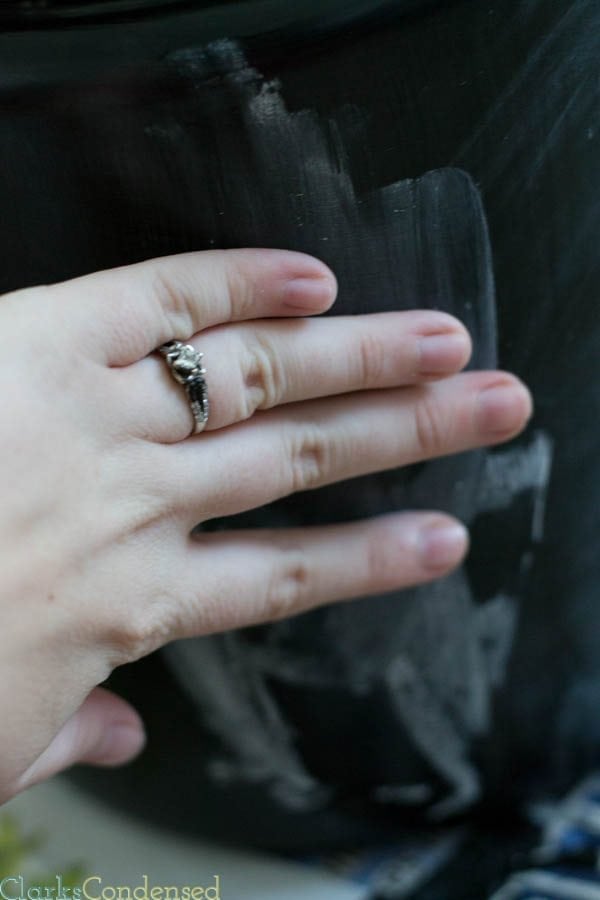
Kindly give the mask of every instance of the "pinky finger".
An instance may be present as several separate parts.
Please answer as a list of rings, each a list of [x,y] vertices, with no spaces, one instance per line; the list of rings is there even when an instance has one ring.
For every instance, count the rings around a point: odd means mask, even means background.
[[[458,521],[444,514],[419,512],[386,515],[349,524],[274,530],[247,530],[200,534],[192,537],[188,558],[188,579],[197,589],[192,588],[178,618],[181,637],[208,633],[279,620],[331,602],[406,588],[431,581],[447,574],[463,560],[468,548],[468,532]]]

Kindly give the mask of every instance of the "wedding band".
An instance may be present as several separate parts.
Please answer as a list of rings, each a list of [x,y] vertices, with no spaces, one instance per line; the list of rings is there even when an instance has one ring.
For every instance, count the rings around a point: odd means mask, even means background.
[[[204,377],[206,371],[201,362],[204,353],[198,351],[192,346],[173,339],[157,348],[157,350],[164,358],[174,379],[185,388],[194,420],[194,426],[191,434],[198,434],[205,428],[209,413],[209,404],[206,383]]]

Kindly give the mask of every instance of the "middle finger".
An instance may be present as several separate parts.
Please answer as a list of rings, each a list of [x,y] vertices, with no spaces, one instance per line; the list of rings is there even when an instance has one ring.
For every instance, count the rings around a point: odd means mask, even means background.
[[[194,523],[253,509],[296,492],[453,453],[504,442],[522,430],[533,410],[529,390],[513,375],[499,370],[458,374],[435,383],[381,391],[371,391],[295,404],[259,414],[249,421],[184,442],[177,448],[168,448],[170,467],[168,495],[171,511],[185,519],[185,528]]]
[[[365,390],[413,385],[457,372],[465,366],[471,353],[470,337],[462,324],[452,316],[439,312],[418,310],[343,317],[261,320],[216,327],[205,331],[190,342],[203,352],[210,411],[206,430],[216,430],[247,419],[255,412],[299,401]],[[163,360],[155,354],[139,362],[115,371],[119,401],[129,427],[135,434],[163,443],[179,442],[190,434],[192,418],[185,390],[171,376]]]

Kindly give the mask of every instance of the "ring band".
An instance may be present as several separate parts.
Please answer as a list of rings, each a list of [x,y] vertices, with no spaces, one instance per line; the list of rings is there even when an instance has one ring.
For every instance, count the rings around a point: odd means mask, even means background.
[[[204,377],[206,371],[201,363],[203,353],[197,350],[192,346],[173,339],[157,348],[158,352],[164,357],[175,380],[185,388],[194,420],[194,427],[191,434],[198,434],[205,428],[209,413],[209,403],[206,383]]]

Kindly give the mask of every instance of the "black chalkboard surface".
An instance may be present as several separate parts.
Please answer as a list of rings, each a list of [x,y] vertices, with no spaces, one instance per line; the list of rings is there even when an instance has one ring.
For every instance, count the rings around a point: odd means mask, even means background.
[[[337,846],[384,835],[400,823],[434,823],[482,807],[506,810],[565,787],[599,759],[600,744],[599,481],[600,329],[597,236],[600,223],[597,72],[600,8],[594,0],[548,0],[436,3],[173,3],[5,3],[0,16],[0,233],[3,247],[0,287],[3,291],[170,253],[217,247],[274,246],[304,250],[325,259],[339,277],[340,293],[331,315],[419,307],[443,308],[463,318],[475,340],[474,368],[498,366],[516,372],[532,388],[537,412],[522,438],[495,451],[480,451],[305,493],[235,520],[238,525],[342,521],[401,507],[447,509],[470,525],[473,549],[463,570],[436,585],[311,612],[291,621],[185,642],[114,674],[112,683],[135,702],[149,724],[149,747],[139,761],[121,772],[79,771],[72,777],[114,802],[167,824],[225,839],[282,849]]]

